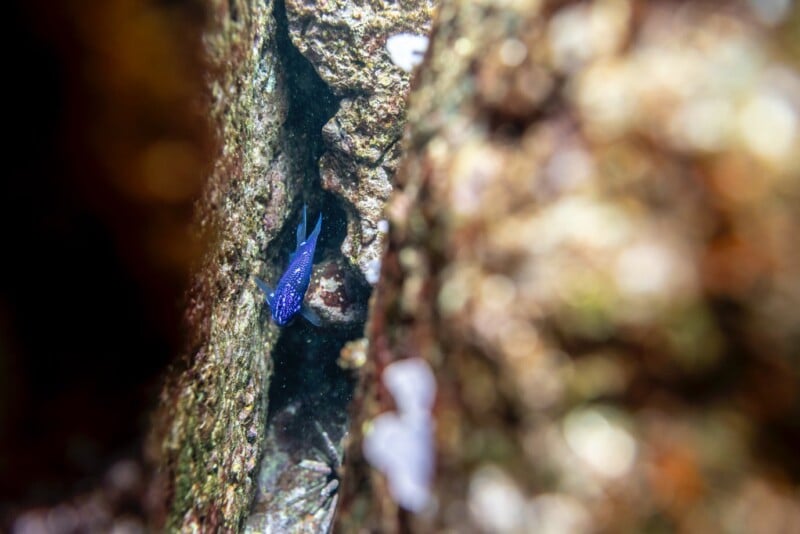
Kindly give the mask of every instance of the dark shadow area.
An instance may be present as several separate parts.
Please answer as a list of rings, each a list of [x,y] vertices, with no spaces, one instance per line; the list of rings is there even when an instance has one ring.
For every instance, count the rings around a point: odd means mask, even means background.
[[[132,10],[159,21],[167,35],[140,33],[143,17],[109,18],[120,2],[99,4],[28,2],[13,2],[10,11],[11,74],[9,114],[5,122],[11,138],[0,193],[4,206],[0,214],[3,250],[0,266],[0,530],[5,531],[9,518],[25,506],[55,504],[95,487],[109,466],[121,458],[138,458],[149,411],[156,403],[160,376],[181,345],[181,299],[188,280],[188,266],[199,250],[186,250],[193,203],[202,183],[202,161],[179,177],[196,184],[183,198],[163,200],[142,194],[141,156],[164,140],[183,142],[203,155],[210,141],[206,123],[190,100],[204,91],[199,43],[204,8],[189,0],[165,6],[141,5]],[[114,51],[124,44],[132,55],[159,47],[157,64],[108,62],[99,53],[115,34]],[[159,76],[158,67],[169,68],[180,83],[180,94]],[[153,86],[127,86],[137,76],[153,81]],[[152,69],[153,77],[124,68]]]
[[[362,325],[352,329],[329,328],[316,328],[302,319],[297,320],[283,331],[273,352],[274,372],[269,393],[269,409],[268,424],[276,425],[276,435],[288,453],[297,460],[308,457],[318,457],[324,445],[316,427],[317,423],[335,443],[343,437],[347,422],[347,407],[351,399],[355,382],[355,375],[339,367],[336,362],[340,351],[346,342],[361,335]]]
[[[286,134],[295,146],[305,153],[305,160],[312,172],[316,173],[318,159],[324,151],[321,132],[323,125],[338,111],[340,100],[331,91],[326,84],[319,76],[312,65],[294,46],[289,35],[287,16],[284,1],[278,0],[275,4],[274,12],[276,21],[276,45],[286,78],[289,105],[287,119],[285,126]]]

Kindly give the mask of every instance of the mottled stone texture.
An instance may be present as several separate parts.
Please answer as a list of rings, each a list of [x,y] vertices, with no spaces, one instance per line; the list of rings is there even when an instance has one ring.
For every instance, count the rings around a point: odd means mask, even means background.
[[[206,43],[211,66],[210,84],[211,114],[220,144],[215,166],[202,201],[198,205],[198,228],[207,235],[210,245],[206,260],[199,268],[186,312],[191,344],[185,360],[187,368],[177,373],[162,395],[159,425],[152,441],[169,498],[165,530],[191,532],[238,531],[246,514],[253,494],[253,477],[265,431],[266,391],[271,370],[269,353],[278,333],[262,314],[263,300],[251,280],[254,273],[275,280],[280,262],[264,263],[265,250],[287,218],[291,206],[305,178],[293,168],[293,148],[278,134],[287,114],[283,77],[277,57],[272,2],[212,2],[212,27],[207,30]]]
[[[335,260],[325,260],[315,265],[309,287],[306,296],[306,303],[317,311],[324,324],[345,327],[364,323],[366,308],[364,304],[369,296],[364,290],[363,284],[351,270],[347,268],[347,261],[340,258]]]
[[[409,76],[390,63],[383,44],[391,34],[406,31],[425,33],[429,23],[429,4],[422,2],[353,4],[344,2],[313,3],[248,1],[211,2],[211,26],[206,33],[212,118],[220,144],[215,167],[199,208],[197,227],[209,238],[209,254],[198,270],[187,313],[190,342],[183,369],[177,369],[164,392],[152,448],[168,498],[163,525],[169,531],[235,531],[242,528],[256,492],[256,506],[246,523],[253,529],[292,525],[313,530],[330,524],[334,508],[335,484],[298,508],[296,495],[313,495],[319,481],[334,477],[333,473],[315,473],[296,464],[320,456],[314,438],[299,444],[285,438],[286,429],[267,429],[267,394],[275,361],[293,373],[306,376],[309,393],[291,391],[296,398],[281,398],[275,418],[290,419],[304,436],[310,428],[318,441],[341,443],[345,406],[352,386],[350,376],[334,367],[339,345],[359,335],[368,291],[361,276],[351,266],[375,270],[384,233],[377,231],[397,161]],[[298,212],[301,198],[325,213],[321,242],[333,239],[343,206],[348,226],[341,259],[330,244],[322,245],[307,301],[316,308],[328,330],[311,331],[302,323],[283,335],[271,324],[251,277],[256,274],[269,281],[277,280],[294,236],[290,213]],[[323,193],[320,184],[338,196]],[[313,333],[314,344],[304,342]]]
[[[384,205],[392,190],[392,180],[400,153],[397,143],[402,134],[410,76],[391,62],[385,48],[387,37],[404,32],[426,35],[430,26],[430,5],[426,0],[410,0],[398,2],[337,0],[322,2],[307,2],[300,0],[287,0],[286,9],[292,42],[311,63],[332,92],[341,99],[339,112],[323,127],[324,152],[319,163],[322,186],[342,199],[348,211],[348,234],[342,246],[342,253],[366,274],[380,256],[384,241],[382,233],[378,232],[378,223],[383,217]]]
[[[446,0],[440,7],[430,48],[411,97],[405,155],[387,211],[391,230],[368,326],[369,350],[355,405],[338,524],[342,531],[493,532],[790,532],[799,525],[800,353],[800,255],[795,244],[800,225],[799,63],[796,44],[800,23],[798,9],[771,18],[742,4],[609,0],[577,2]],[[360,438],[374,415],[391,407],[379,373],[391,360],[420,356],[432,363],[438,381],[435,498],[428,511],[412,518],[397,510],[382,479],[360,456]]]

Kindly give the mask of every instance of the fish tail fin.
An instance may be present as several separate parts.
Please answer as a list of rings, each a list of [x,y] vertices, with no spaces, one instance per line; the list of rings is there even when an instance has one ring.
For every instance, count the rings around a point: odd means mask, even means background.
[[[303,217],[302,221],[298,226],[296,236],[296,245],[298,249],[302,242],[306,241],[307,216],[307,207],[304,203],[303,210]]]
[[[319,237],[318,236],[321,230],[322,214],[320,213],[316,224],[311,234],[308,239]]]
[[[266,300],[270,307],[272,308],[274,296],[274,290],[261,279],[254,276],[254,279],[258,287],[264,292],[266,296]]]
[[[300,311],[301,315],[308,321],[315,326],[319,327],[321,324],[321,320],[319,316],[309,307],[305,304],[302,304]]]

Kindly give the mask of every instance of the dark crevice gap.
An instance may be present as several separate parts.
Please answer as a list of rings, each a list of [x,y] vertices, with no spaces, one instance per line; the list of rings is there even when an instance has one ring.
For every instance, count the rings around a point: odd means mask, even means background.
[[[239,22],[239,12],[238,7],[237,0],[228,0],[229,19],[233,22]]]
[[[307,153],[308,163],[312,165],[315,175],[317,162],[324,150],[324,146],[321,133],[322,127],[338,111],[340,100],[331,91],[327,85],[319,76],[312,65],[297,49],[291,41],[284,0],[276,0],[274,12],[276,20],[276,42],[278,54],[285,73],[289,108],[285,129],[287,136],[294,137],[294,141],[303,142]]]
[[[297,203],[281,235],[271,243],[268,256],[284,266],[289,254],[295,250],[295,230],[302,217],[302,206],[307,203],[309,212],[309,227],[313,225],[320,210],[323,215],[323,225],[316,258],[337,254],[346,232],[346,214],[338,205],[337,198],[321,189],[318,167],[319,158],[326,151],[322,136],[322,128],[339,109],[340,101],[319,76],[313,66],[291,42],[284,0],[277,0],[274,7],[276,26],[275,42],[284,77],[288,106],[287,118],[283,126],[286,150],[292,161],[291,168],[304,176],[304,189],[301,202]]]
[[[342,346],[348,341],[360,336],[363,327],[327,329],[323,331],[300,319],[282,333],[273,352],[274,369],[269,392],[269,412],[268,425],[277,423],[276,436],[283,448],[297,461],[306,458],[310,458],[327,461],[316,426],[320,425],[334,442],[340,440],[343,436],[347,421],[346,410],[352,397],[355,376],[341,369],[336,362]]]
[[[266,445],[260,468],[261,473],[286,471],[302,460],[309,459],[336,465],[338,459],[330,457],[322,431],[338,446],[347,428],[347,410],[355,384],[355,374],[339,367],[336,362],[345,343],[363,335],[364,323],[315,327],[299,316],[282,330],[272,351],[273,373],[270,382]],[[309,230],[322,212],[323,222],[314,262],[341,258],[340,247],[346,235],[347,215],[341,199],[321,188],[318,166],[319,159],[325,150],[321,128],[338,110],[340,101],[291,42],[285,6],[283,0],[277,0],[274,9],[276,24],[276,47],[284,74],[285,90],[288,100],[288,111],[283,133],[285,150],[291,161],[292,172],[302,173],[304,187],[281,233],[269,246],[267,258],[274,260],[277,272],[283,272],[295,247],[295,231],[302,218],[302,205],[308,205]],[[279,487],[276,482],[261,483],[260,498],[280,502],[280,494],[291,490],[284,477]],[[366,308],[370,288],[358,272],[358,285],[364,285],[349,293]],[[254,513],[268,509],[283,516],[294,513],[290,508],[278,511],[262,501],[254,504]],[[261,313],[263,322],[271,320],[267,305]],[[293,483],[301,487],[304,482],[298,479]]]

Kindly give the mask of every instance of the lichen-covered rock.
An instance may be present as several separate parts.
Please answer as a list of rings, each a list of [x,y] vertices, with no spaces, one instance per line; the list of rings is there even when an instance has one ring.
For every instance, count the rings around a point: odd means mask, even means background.
[[[342,253],[366,274],[370,268],[370,264],[379,258],[384,241],[383,236],[377,229],[386,202],[392,190],[392,179],[400,152],[397,143],[402,135],[410,75],[391,62],[385,47],[386,40],[393,35],[404,32],[426,35],[430,26],[431,8],[428,0],[415,0],[397,3],[385,1],[363,3],[340,0],[321,3],[309,3],[299,0],[287,0],[286,9],[292,42],[313,65],[318,73],[334,94],[341,99],[339,111],[322,129],[326,149],[319,162],[322,186],[343,199],[348,210],[348,234],[342,246]]]
[[[451,0],[442,3],[428,54],[411,97],[407,150],[387,212],[391,229],[368,327],[369,351],[356,396],[339,522],[343,531],[561,532],[670,530],[708,532],[789,531],[800,522],[797,486],[800,475],[796,454],[800,368],[796,342],[800,333],[800,255],[789,236],[800,233],[800,218],[792,200],[800,197],[799,69],[796,47],[786,45],[799,30],[796,5],[769,29],[743,5],[605,0],[588,3]],[[438,468],[431,507],[413,518],[398,512],[383,478],[365,464],[360,437],[378,413],[391,409],[379,377],[390,361],[424,357],[435,370],[439,394],[434,408]]]
[[[169,499],[162,529],[187,532],[237,531],[247,515],[254,490],[254,478],[266,427],[267,390],[271,370],[270,351],[277,338],[277,328],[262,320],[263,298],[252,282],[252,274],[275,278],[281,267],[273,252],[273,261],[265,262],[265,251],[281,230],[305,177],[298,172],[294,149],[281,134],[288,110],[281,64],[277,59],[273,2],[212,2],[212,25],[206,32],[207,53],[215,76],[210,77],[211,117],[221,146],[203,198],[198,205],[197,228],[207,236],[209,247],[207,257],[197,272],[187,311],[187,324],[190,337],[185,369],[174,375],[164,391],[151,448]]]

